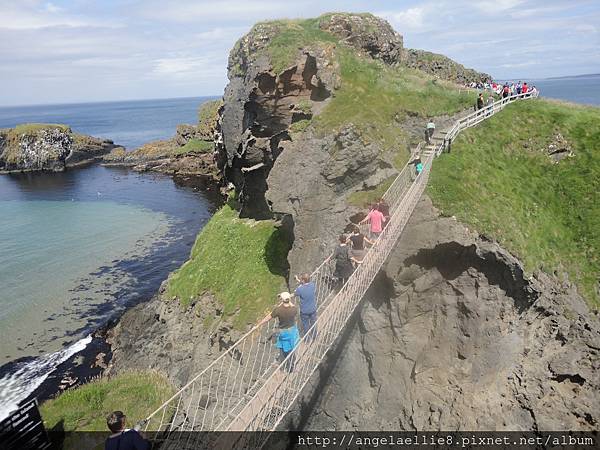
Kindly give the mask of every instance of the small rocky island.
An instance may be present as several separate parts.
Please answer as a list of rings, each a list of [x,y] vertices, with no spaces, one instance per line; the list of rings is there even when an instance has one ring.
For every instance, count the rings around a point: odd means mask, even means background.
[[[169,139],[149,142],[132,151],[128,152],[123,148],[116,148],[108,154],[103,157],[103,166],[126,166],[138,171],[150,171],[164,173],[172,175],[196,175],[207,176],[215,180],[219,178],[218,172],[214,163],[215,135],[219,111],[222,106],[222,100],[204,102],[198,109],[198,124],[181,124],[177,126],[175,136]]]
[[[115,145],[112,140],[98,138],[73,132],[69,126],[61,124],[23,124],[9,129],[0,129],[0,173],[28,172],[37,171],[52,171],[56,172],[90,163],[99,160],[103,155],[108,154],[111,150],[122,147]]]

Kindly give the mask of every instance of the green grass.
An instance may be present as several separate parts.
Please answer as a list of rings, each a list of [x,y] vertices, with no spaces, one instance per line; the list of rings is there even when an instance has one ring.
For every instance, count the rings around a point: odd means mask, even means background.
[[[348,199],[348,203],[358,207],[365,208],[373,204],[376,200],[380,199],[387,190],[391,185],[396,177],[397,176],[392,176],[380,184],[375,188],[370,190],[362,191],[355,192],[350,195]]]
[[[424,120],[429,116],[455,113],[473,105],[473,96],[469,93],[460,91],[457,86],[447,82],[437,80],[417,70],[388,66],[381,62],[358,56],[352,49],[339,47],[337,51],[341,69],[341,87],[320,115],[313,119],[316,129],[324,133],[328,133],[350,123],[358,127],[367,140],[379,142],[385,150],[397,152],[400,148],[402,157],[396,162],[400,166],[404,165],[408,156],[405,150],[408,143],[408,138],[400,126],[401,121],[409,114],[420,117]]]
[[[435,162],[428,190],[435,204],[447,215],[452,215],[498,241],[522,260],[527,271],[541,269],[548,273],[567,274],[592,307],[599,308],[598,283],[600,272],[600,109],[537,100],[521,102],[508,106],[504,111],[476,127],[463,132],[453,145],[452,153],[444,155]],[[544,150],[557,131],[561,133],[572,146],[576,156],[554,164]]]
[[[307,99],[303,99],[299,101],[295,104],[296,109],[297,109],[305,114],[311,114],[312,112],[312,101]]]
[[[218,118],[218,112],[223,103],[221,99],[208,101],[201,104],[198,110],[198,130],[204,139],[212,139],[214,130],[216,126]]]
[[[214,142],[202,140],[194,138],[189,140],[183,147],[174,148],[173,153],[175,155],[183,155],[191,153],[211,153],[214,149]]]
[[[306,130],[310,124],[312,122],[308,119],[303,119],[298,121],[291,124],[289,128],[289,130],[293,133],[300,133]]]
[[[211,219],[198,236],[188,261],[170,277],[166,294],[168,298],[177,298],[185,306],[205,292],[211,292],[219,302],[223,304],[223,314],[232,318],[234,327],[241,329],[254,322],[275,304],[276,294],[285,288],[285,276],[287,268],[287,255],[289,244],[283,231],[279,229],[274,221],[256,221],[239,218],[237,212],[227,203]]]
[[[294,64],[300,50],[315,45],[321,45],[324,43],[334,44],[338,41],[336,37],[329,33],[320,29],[319,25],[321,18],[313,18],[309,19],[289,20],[281,20],[258,23],[255,27],[271,28],[277,32],[267,45],[266,49],[275,73],[279,73]]]
[[[106,377],[95,380],[74,389],[67,390],[56,398],[46,401],[40,406],[40,410],[46,430],[83,431],[101,431],[107,434],[97,436],[101,443],[110,433],[106,425],[106,415],[115,410],[122,410],[129,419],[128,426],[136,425],[132,421],[143,419],[157,408],[175,392],[173,385],[162,375],[153,371],[131,371],[112,377]],[[63,448],[82,448],[72,442]],[[84,448],[95,448],[89,444]]]
[[[70,131],[70,127],[66,125],[62,124],[56,124],[34,123],[28,123],[17,125],[13,130],[13,132],[18,135],[27,134],[33,134],[41,130],[52,129],[59,129],[66,132]]]

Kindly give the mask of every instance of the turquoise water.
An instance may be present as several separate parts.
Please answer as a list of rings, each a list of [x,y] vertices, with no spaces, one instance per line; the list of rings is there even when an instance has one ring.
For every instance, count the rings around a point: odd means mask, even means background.
[[[0,376],[0,420],[20,402],[41,389],[52,392],[52,387],[44,387],[44,382],[57,383],[70,366],[66,367],[67,361],[98,349],[98,339],[90,337],[91,333],[133,305],[152,297],[169,273],[181,265],[187,258],[196,236],[215,208],[214,196],[203,188],[179,184],[171,177],[159,174],[134,172],[127,169],[92,166],[60,173],[32,173],[0,176]]]
[[[96,305],[112,300],[111,295],[128,284],[129,275],[125,273],[112,273],[109,278],[99,275],[89,279],[90,274],[119,260],[126,258],[140,258],[147,254],[154,243],[164,238],[169,228],[169,219],[164,213],[156,212],[138,206],[121,204],[109,201],[4,201],[0,202],[0,230],[3,238],[0,242],[0,326],[4,335],[0,345],[0,363],[35,353],[44,353],[59,350],[64,342],[64,331],[76,330],[93,318]],[[108,283],[99,295],[94,288]],[[84,299],[78,295],[85,290]],[[83,307],[88,311],[80,315]]]

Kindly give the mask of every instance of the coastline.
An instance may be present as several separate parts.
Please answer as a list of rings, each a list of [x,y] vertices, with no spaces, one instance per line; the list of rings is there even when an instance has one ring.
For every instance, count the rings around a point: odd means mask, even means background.
[[[0,175],[6,175],[21,174],[46,172],[49,173],[58,173],[63,172],[70,169],[77,169],[87,167],[94,164],[99,163],[103,160],[103,155],[71,163],[67,163],[63,169],[59,170],[30,169],[8,170],[0,170]]]
[[[31,383],[35,388],[17,401],[23,402],[35,397],[41,402],[54,397],[67,389],[76,387],[96,377],[101,376],[111,361],[111,348],[106,339],[108,331],[118,323],[122,315],[137,305],[150,301],[154,297],[165,277],[150,291],[140,293],[133,298],[117,313],[110,314],[98,324],[89,323],[92,327],[86,336],[67,344],[60,350],[35,356],[19,357],[0,366],[0,378],[17,382],[13,377],[21,370],[35,370],[41,366],[49,368],[47,372],[39,376],[44,378],[39,384]],[[214,210],[221,204],[222,198],[216,181],[213,177],[195,174],[175,174],[163,173],[180,188],[191,188],[205,198]],[[128,264],[138,265],[142,264],[153,265],[151,261],[160,257],[161,248],[153,248],[149,254],[140,259],[134,258]],[[54,367],[43,365],[46,360],[59,364]],[[168,234],[178,236],[176,225]],[[13,405],[12,401],[3,401],[3,406]],[[64,329],[63,331],[67,337],[72,330]],[[9,386],[5,382],[4,389],[10,394]],[[187,253],[181,256],[182,262],[188,257]],[[83,166],[94,165],[93,161]]]

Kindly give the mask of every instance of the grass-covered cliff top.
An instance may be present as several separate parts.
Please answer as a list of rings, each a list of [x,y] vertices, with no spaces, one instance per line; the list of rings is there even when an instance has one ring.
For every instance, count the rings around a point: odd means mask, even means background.
[[[592,306],[599,308],[600,249],[600,109],[540,100],[519,102],[510,105],[500,113],[479,125],[464,132],[457,139],[450,154],[445,154],[435,162],[428,191],[435,204],[446,214],[453,215],[480,232],[495,239],[521,259],[529,272],[540,268],[549,273],[566,274]],[[566,139],[574,154],[556,163],[548,156],[548,146],[559,132]]]
[[[289,246],[285,233],[277,227],[273,221],[257,221],[238,218],[237,212],[227,203],[211,219],[198,236],[188,261],[170,277],[166,294],[167,299],[177,298],[185,307],[206,292],[210,292],[223,306],[223,316],[233,316],[233,326],[241,330],[253,322],[275,304],[277,294],[286,287],[285,279]]]
[[[0,129],[0,135],[5,137],[7,144],[16,143],[22,136],[36,136],[39,132],[49,130],[58,130],[62,132],[72,134],[71,130],[69,126],[62,124],[40,123],[26,123],[18,125],[13,128],[8,128]]]
[[[69,134],[71,138],[75,137],[69,126],[62,124],[38,123],[19,124],[13,128],[0,129],[0,159],[8,163],[18,163],[21,157],[20,143],[24,140],[35,139],[41,132],[46,131],[57,130],[62,133]]]
[[[427,117],[456,113],[472,106],[475,100],[472,93],[451,82],[436,78],[422,71],[407,67],[404,63],[401,36],[397,35],[386,22],[370,14],[330,13],[313,19],[279,20],[259,23],[243,38],[238,41],[230,56],[230,74],[239,74],[242,64],[261,55],[268,57],[275,74],[293,65],[303,50],[316,49],[322,51],[331,66],[337,65],[340,85],[325,108],[312,122],[315,130],[321,133],[330,133],[350,123],[360,129],[365,139],[379,142],[383,149],[397,154],[396,162],[401,167],[406,161],[407,155],[406,148],[412,142],[401,124],[409,116],[425,121]],[[383,46],[384,41],[397,49],[389,57],[371,58],[361,44],[367,46],[370,41]],[[329,30],[338,30],[336,22],[345,20],[353,24],[356,39],[352,39],[352,43]],[[293,126],[293,131],[303,131],[311,124],[305,121]],[[386,35],[383,40],[379,39],[380,34]],[[447,64],[456,64],[447,58]],[[396,57],[396,62],[389,62]]]
[[[10,134],[19,135],[31,135],[43,130],[56,129],[65,132],[72,132],[69,126],[62,124],[40,123],[26,123],[24,124],[20,124],[13,128],[9,129],[5,129],[1,130]]]
[[[145,417],[155,410],[175,392],[174,386],[162,375],[153,371],[137,371],[124,373],[110,378],[101,378],[74,389],[66,391],[56,398],[46,401],[41,405],[40,410],[46,430],[50,431],[55,428],[61,431],[103,431],[95,436],[98,442],[102,443],[109,432],[106,425],[106,416],[113,411],[118,410],[124,411],[128,417],[134,420]],[[64,448],[80,449],[84,447],[78,445],[73,442],[65,442]],[[77,439],[78,435],[72,435],[71,440]],[[136,424],[131,423],[127,424],[131,427]],[[86,448],[97,448],[92,445]]]
[[[427,117],[455,113],[471,106],[474,100],[473,94],[449,82],[436,79],[417,70],[401,67],[391,67],[381,62],[358,56],[355,52],[349,49],[338,49],[338,57],[342,82],[340,88],[320,115],[313,120],[317,132],[326,133],[336,130],[349,123],[359,128],[366,140],[379,142],[384,151],[393,152],[398,166],[402,168],[408,157],[407,147],[411,141],[401,124],[410,116],[425,123]]]

